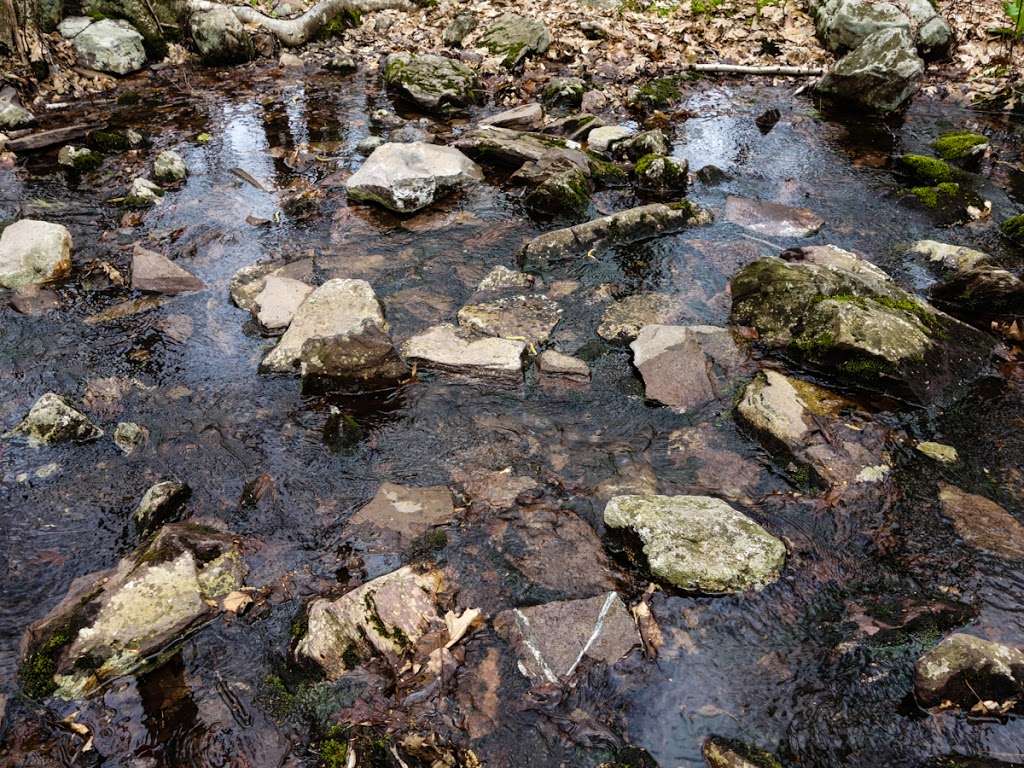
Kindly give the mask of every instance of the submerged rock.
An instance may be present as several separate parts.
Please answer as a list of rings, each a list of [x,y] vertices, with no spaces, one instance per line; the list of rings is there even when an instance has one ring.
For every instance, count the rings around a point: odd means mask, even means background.
[[[0,237],[0,287],[14,289],[33,284],[43,284],[66,276],[71,271],[71,259],[72,239],[70,233],[63,225],[29,219],[22,219],[5,227]]]
[[[442,324],[431,328],[408,340],[403,347],[404,355],[409,361],[454,372],[519,378],[522,374],[523,364],[522,357],[527,345],[524,341],[499,338],[474,339],[460,332],[451,324]]]
[[[982,496],[967,493],[959,488],[945,483],[939,483],[939,498],[942,515],[951,521],[961,539],[971,546],[1010,560],[1024,560],[1024,525],[1000,505]]]
[[[729,395],[734,377],[746,357],[736,344],[728,329],[709,326],[646,325],[631,344],[635,364],[643,379],[647,398],[684,411],[698,408]]]
[[[203,62],[210,65],[230,65],[243,63],[255,58],[256,50],[252,36],[233,11],[227,6],[191,13],[190,18],[190,29],[192,39]]]
[[[381,306],[371,286],[364,280],[332,279],[315,289],[298,308],[288,328],[276,346],[263,360],[262,370],[274,372],[293,372],[300,368],[303,377],[312,376],[359,382],[389,381],[402,377],[407,370],[391,342]]]
[[[917,444],[916,448],[921,453],[937,461],[947,464],[956,464],[959,460],[958,453],[954,447],[931,441],[925,441]]]
[[[314,288],[298,280],[277,275],[267,275],[263,287],[253,300],[252,313],[262,329],[267,333],[282,333],[290,324],[296,312]]]
[[[690,227],[710,223],[711,217],[707,211],[687,202],[672,204],[657,203],[630,209],[571,227],[546,233],[535,238],[524,247],[519,258],[524,269],[529,272],[541,272],[558,264],[574,260],[589,253],[599,253],[618,246],[626,245],[681,231]]]
[[[641,642],[632,617],[616,591],[589,598],[550,603],[504,611],[494,618],[495,630],[515,649],[520,672],[536,684],[557,683],[571,675],[585,657],[613,665]]]
[[[516,68],[529,56],[542,54],[546,52],[551,42],[550,33],[544,23],[535,19],[513,14],[504,14],[490,23],[476,43],[487,50],[492,54],[502,56],[504,65],[509,68]]]
[[[785,561],[786,551],[784,544],[752,520],[719,499],[701,496],[674,496],[642,495],[638,496],[616,496],[609,501],[604,512],[605,523],[612,528],[632,528],[639,536],[652,573],[672,584],[683,589],[713,593],[741,592],[750,589],[758,589],[777,580]]]
[[[885,273],[854,255],[831,246],[786,253],[795,260],[761,259],[741,269],[732,279],[732,323],[755,328],[760,344],[832,374],[853,385],[873,390],[888,389],[926,404],[949,402],[986,369],[995,340],[943,313],[897,286]]]
[[[30,629],[21,670],[23,689],[31,696],[44,697],[52,694],[69,699],[88,696],[109,680],[138,671],[148,664],[158,664],[167,658],[166,650],[220,611],[217,600],[241,586],[247,570],[233,535],[205,524],[181,523],[164,527],[155,538],[120,561],[116,568],[76,580],[60,605]]]
[[[371,654],[378,654],[397,669],[404,658],[415,650],[418,641],[429,632],[439,632],[446,628],[437,608],[438,595],[445,587],[445,577],[438,569],[419,574],[410,567],[405,567],[369,582],[335,600],[317,599],[309,606],[307,629],[296,647],[296,656],[316,662],[331,679],[336,679]]]
[[[704,743],[702,753],[710,768],[782,768],[782,764],[770,753],[736,741],[716,736],[711,736]]]
[[[425,534],[437,527],[450,522],[455,514],[451,491],[446,486],[422,487],[403,486],[391,483],[383,483],[374,498],[350,518],[349,525],[359,532],[361,541],[369,537],[377,539],[378,543],[393,544],[397,550],[405,549]]]
[[[883,113],[897,110],[913,95],[924,72],[924,63],[915,50],[910,37],[905,30],[898,28],[880,30],[866,37],[860,45],[837,62],[815,87],[818,93]]]
[[[180,512],[183,505],[192,493],[188,485],[175,481],[161,481],[147,489],[133,515],[136,526],[140,533],[145,534],[150,533],[165,524],[172,521]]]
[[[642,293],[630,295],[614,302],[605,310],[597,330],[598,336],[609,341],[630,341],[636,338],[644,327],[669,324],[678,319],[681,308],[680,300],[663,293]]]
[[[483,174],[479,167],[457,149],[420,142],[407,143],[389,143],[376,148],[360,169],[345,182],[349,198],[354,200],[375,202],[397,212],[408,213],[420,210],[454,189],[483,179]]]
[[[533,276],[525,273],[512,270],[502,265],[497,265],[481,281],[475,289],[479,292],[486,292],[510,289],[522,289],[531,288],[535,283],[537,279]]]
[[[478,304],[467,305],[458,311],[458,321],[462,327],[481,334],[523,341],[533,345],[541,344],[548,339],[561,318],[562,311],[557,303],[542,295],[516,295]]]
[[[154,161],[153,169],[154,178],[159,181],[166,182],[176,182],[185,180],[188,174],[188,170],[184,161],[178,153],[171,150],[166,150],[159,153]]]
[[[795,208],[771,202],[729,195],[726,200],[725,220],[762,235],[784,238],[794,238],[809,237],[817,233],[824,224],[824,220],[813,212],[805,208]]]
[[[131,455],[148,441],[149,433],[145,427],[133,422],[119,422],[116,426],[113,435],[113,440],[116,446],[126,455]]]
[[[929,298],[937,305],[953,313],[970,317],[991,318],[1005,317],[1014,318],[1024,316],[1024,281],[1008,271],[991,265],[983,264],[966,270],[962,270],[929,288]]]
[[[1024,650],[960,633],[956,633],[947,637],[918,660],[915,669],[915,692],[920,703],[926,707],[954,706],[970,709],[983,702],[991,702],[997,711],[1017,705],[1024,696]]]
[[[125,75],[138,70],[146,65],[146,56],[142,36],[129,22],[119,19],[101,19],[85,26],[72,36],[71,40],[79,62],[82,66],[102,72],[118,75]],[[62,33],[67,30],[72,32],[74,28],[62,25]]]
[[[461,110],[480,101],[483,94],[476,73],[469,67],[456,60],[429,54],[403,53],[390,54],[383,63],[383,76],[386,86],[429,112],[442,113]]]
[[[39,398],[22,421],[3,437],[25,436],[31,444],[55,444],[63,442],[86,442],[98,439],[103,435],[103,431],[91,423],[86,415],[76,409],[62,396],[49,391]]]
[[[966,247],[929,240],[920,240],[912,244],[909,249],[910,253],[927,257],[931,264],[939,266],[942,270],[956,272],[965,271],[984,264],[988,262],[990,258],[987,253]]]
[[[173,295],[185,292],[202,290],[205,286],[201,280],[166,257],[136,245],[133,252],[131,272],[131,288],[135,290]]]

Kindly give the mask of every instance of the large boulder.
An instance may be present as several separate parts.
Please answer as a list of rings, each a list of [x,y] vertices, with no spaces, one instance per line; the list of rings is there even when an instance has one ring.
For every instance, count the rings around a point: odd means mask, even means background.
[[[884,272],[851,253],[828,245],[786,252],[791,261],[771,258],[758,260],[741,269],[732,279],[732,323],[754,329],[761,345],[868,390],[883,390],[927,404],[950,402],[986,369],[995,341],[987,335],[947,315],[897,286]]]
[[[359,170],[345,182],[349,199],[374,202],[396,212],[409,213],[420,210],[454,189],[483,180],[483,173],[477,165],[455,148],[420,142],[407,143],[387,143],[375,149]]]
[[[0,235],[0,288],[15,289],[28,285],[46,283],[66,276],[71,271],[71,259],[72,239],[70,233],[63,225],[28,219],[22,219],[6,227]]]
[[[710,593],[731,593],[760,588],[777,580],[785,561],[786,546],[755,522],[719,499],[701,496],[630,495],[612,497],[604,510],[604,521],[610,528],[632,528],[639,536],[652,573],[679,588]]]
[[[472,69],[456,60],[430,54],[413,54],[401,52],[389,55],[383,63],[383,76],[386,86],[428,112],[443,113],[463,110],[470,105],[480,102],[483,94],[477,75]]]
[[[884,113],[897,110],[915,93],[924,71],[924,62],[917,53],[907,32],[899,28],[882,29],[870,35],[855,49],[840,59],[818,83],[815,90],[822,95]]]
[[[503,64],[509,68],[515,68],[524,62],[527,57],[545,53],[551,43],[551,35],[545,24],[537,19],[511,14],[504,14],[489,24],[477,41],[478,45],[488,50],[491,54],[503,57]]]
[[[201,58],[205,63],[213,65],[228,65],[241,63],[251,60],[255,55],[255,47],[251,34],[229,7],[221,7],[193,13],[190,19],[190,27],[192,39]]]
[[[381,306],[371,286],[364,280],[332,279],[315,289],[298,308],[287,330],[278,343],[263,360],[262,369],[273,372],[295,372],[298,368],[304,377],[319,377],[358,382],[392,381],[406,374],[406,367],[392,344]]]
[[[915,692],[919,701],[926,707],[953,706],[969,709],[990,702],[996,712],[1017,706],[1024,695],[1024,650],[960,633],[956,633],[947,637],[918,660],[915,670]],[[985,708],[980,714],[990,714]]]
[[[97,439],[103,435],[103,431],[91,423],[87,416],[70,404],[67,399],[55,393],[47,392],[37,400],[23,420],[4,436],[8,437],[21,436],[27,438],[30,444],[36,445],[69,442],[87,442]]]
[[[221,611],[221,599],[241,586],[247,570],[234,536],[206,523],[182,523],[164,527],[159,534],[108,571],[84,577],[74,583],[62,603],[29,631],[21,673],[23,687],[29,695],[41,697],[53,694],[67,699],[86,697],[108,681],[168,658],[167,649]]]
[[[71,41],[81,65],[97,71],[119,75],[125,75],[140,69],[146,65],[146,55],[142,36],[127,20],[103,19],[89,24],[72,36]]]
[[[885,0],[809,0],[808,5],[814,19],[818,36],[826,47],[833,52],[842,52],[855,49],[874,33],[891,29],[901,30],[907,34],[923,55],[930,56],[945,52],[952,40],[952,29],[929,0],[902,0],[896,3]]]
[[[168,43],[177,39],[181,22],[182,3],[178,0],[82,0],[81,9],[86,16],[97,19],[102,18],[122,19],[128,22],[142,35],[145,48],[151,60],[161,60],[168,54]]]

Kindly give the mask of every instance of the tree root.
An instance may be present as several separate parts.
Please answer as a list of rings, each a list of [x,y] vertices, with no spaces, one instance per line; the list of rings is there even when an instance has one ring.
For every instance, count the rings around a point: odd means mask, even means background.
[[[411,10],[416,4],[410,0],[321,0],[308,10],[299,16],[291,19],[276,19],[247,6],[238,6],[207,0],[187,0],[186,7],[190,13],[226,8],[232,11],[239,20],[245,24],[257,26],[273,34],[284,46],[293,47],[302,45],[314,38],[328,23],[346,11],[365,13],[388,9]]]

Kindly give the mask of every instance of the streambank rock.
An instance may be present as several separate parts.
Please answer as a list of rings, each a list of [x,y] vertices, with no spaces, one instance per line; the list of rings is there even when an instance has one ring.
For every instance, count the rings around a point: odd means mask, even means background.
[[[541,352],[537,359],[537,365],[542,383],[586,384],[590,381],[591,373],[589,367],[586,362],[577,358],[552,349]]]
[[[671,204],[656,203],[626,210],[571,227],[542,234],[528,243],[521,252],[519,258],[523,269],[529,272],[542,272],[555,266],[582,257],[591,252],[599,253],[618,246],[626,245],[682,231],[690,227],[711,223],[711,214],[705,210],[684,201]]]
[[[667,294],[653,292],[634,294],[612,302],[604,312],[597,330],[597,335],[608,341],[619,342],[633,341],[645,326],[669,324],[678,318],[681,308],[679,300]]]
[[[73,442],[80,443],[95,440],[103,435],[103,431],[91,423],[87,416],[71,405],[65,397],[52,392],[47,392],[38,399],[21,422],[3,437],[24,436],[33,445]]]
[[[495,630],[515,649],[520,672],[535,683],[558,683],[572,674],[585,656],[612,665],[640,643],[640,638],[632,617],[616,591],[593,597],[513,609],[498,614],[494,621]]]
[[[277,275],[268,275],[264,281],[263,289],[254,297],[251,313],[264,332],[269,334],[282,333],[287,329],[298,309],[315,288],[298,280]]]
[[[22,219],[6,227],[0,235],[0,288],[16,289],[32,284],[43,284],[66,276],[71,270],[72,239],[69,231],[62,225],[29,219]]]
[[[784,564],[786,553],[785,545],[752,520],[719,499],[701,496],[632,495],[614,497],[606,504],[604,522],[611,528],[632,528],[639,536],[652,573],[670,583],[683,589],[713,593],[741,592],[750,589],[759,589],[777,579]]]
[[[480,125],[523,131],[529,131],[538,127],[543,123],[544,113],[542,105],[536,102],[531,102],[490,116],[480,120]]]
[[[873,0],[808,0],[808,8],[815,21],[818,37],[830,51],[841,52],[856,49],[874,33],[886,30],[900,30],[907,34],[923,55],[932,56],[945,52],[952,40],[953,34],[948,24],[928,0],[903,0],[896,2]]]
[[[172,183],[186,180],[188,173],[187,167],[181,156],[172,150],[164,150],[158,154],[154,161],[153,168],[154,178],[159,181]]]
[[[479,167],[457,149],[420,142],[407,143],[387,143],[375,149],[359,170],[346,181],[346,188],[350,199],[377,203],[396,212],[407,213],[418,211],[454,189],[483,179],[483,174]]]
[[[190,26],[191,36],[202,61],[209,65],[230,65],[243,63],[255,58],[256,52],[253,37],[229,7],[223,7],[192,13],[190,17]]]
[[[125,75],[138,70],[146,65],[146,56],[142,36],[128,21],[111,19],[102,19],[94,22],[90,19],[88,24],[62,22],[60,29],[65,38],[74,31],[70,38],[79,62],[82,66],[102,72],[118,75]]]
[[[356,531],[361,541],[372,538],[375,544],[391,545],[396,550],[401,551],[435,528],[449,523],[455,515],[451,491],[446,486],[420,487],[404,486],[391,483],[383,483],[374,498],[350,518],[348,526]]]
[[[1000,505],[982,496],[968,493],[957,487],[944,483],[940,483],[939,499],[942,515],[952,522],[958,534],[968,545],[1010,560],[1024,560],[1024,525]]]
[[[918,660],[915,669],[915,694],[924,707],[955,706],[970,710],[980,702],[992,702],[998,707],[1011,708],[1019,703],[1024,695],[1024,650],[960,633],[956,633],[947,637]]]
[[[771,202],[731,195],[726,199],[725,220],[759,234],[783,238],[796,238],[809,237],[817,233],[825,221],[811,210],[804,208],[795,208]]]
[[[232,535],[208,524],[182,523],[165,526],[156,537],[108,571],[81,578],[74,583],[62,603],[43,620],[29,629],[21,676],[28,694],[43,697],[53,694],[68,699],[85,697],[111,679],[135,672],[166,657],[161,653],[220,611],[219,600],[242,585],[247,570],[238,545]]]
[[[296,656],[313,661],[321,667],[330,679],[336,679],[368,656],[379,655],[397,669],[405,657],[414,651],[419,640],[427,633],[445,631],[445,624],[438,612],[437,603],[439,594],[445,587],[444,575],[438,569],[419,574],[410,567],[405,567],[369,582],[335,600],[317,599],[309,606],[307,630],[296,648]]]
[[[133,180],[128,189],[124,198],[125,205],[136,208],[144,208],[161,204],[163,200],[164,191],[155,183],[145,177],[138,177]]]
[[[504,14],[489,24],[477,41],[478,46],[486,49],[493,55],[503,56],[503,65],[509,68],[516,68],[528,57],[545,53],[551,42],[551,35],[544,23],[535,19],[513,14]]]
[[[601,126],[591,131],[587,137],[587,144],[589,149],[600,154],[610,155],[616,144],[634,135],[635,131],[627,126]]]
[[[637,188],[642,192],[658,199],[684,196],[687,190],[689,169],[688,163],[685,159],[681,160],[670,157],[654,154],[649,154],[640,158],[636,163],[634,170]]]
[[[562,311],[558,304],[545,296],[537,294],[509,296],[482,303],[467,305],[458,311],[458,321],[462,327],[480,334],[522,341],[532,345],[537,345],[547,340],[560,320]]]
[[[133,253],[131,272],[131,286],[133,290],[174,295],[186,292],[201,290],[205,287],[203,282],[194,275],[161,254],[146,249],[136,244]]]
[[[898,110],[916,91],[924,71],[924,62],[918,55],[907,32],[899,28],[880,30],[866,37],[860,45],[837,62],[816,85],[816,91],[824,96],[884,113]]]
[[[728,329],[705,326],[646,325],[631,344],[635,364],[643,379],[647,398],[684,411],[699,408],[711,402],[728,396],[735,376],[746,358],[733,339]]]
[[[276,346],[263,360],[262,369],[271,372],[293,372],[298,368],[304,377],[319,377],[366,382],[394,380],[406,374],[407,370],[388,336],[388,327],[379,302],[371,286],[364,280],[332,279],[315,289],[298,308],[288,328]]]
[[[429,54],[414,54],[402,52],[389,55],[383,63],[383,78],[387,87],[427,111],[441,114],[461,110],[480,101],[483,94],[477,75],[472,69],[456,60]]]
[[[26,127],[33,123],[35,119],[33,114],[25,108],[18,97],[17,93],[13,88],[5,87],[0,90],[0,130],[6,131]]]
[[[143,534],[148,533],[173,520],[191,494],[191,489],[185,484],[173,480],[159,482],[147,489],[133,515],[138,530]]]
[[[995,340],[947,315],[898,287],[885,273],[857,256],[834,247],[812,247],[786,253],[791,260],[761,259],[741,269],[732,280],[732,323],[756,329],[760,344],[864,389],[888,391],[927,404],[950,402],[986,369]]]
[[[481,124],[482,125],[466,133],[455,142],[455,147],[476,161],[482,164],[517,168],[529,161],[539,161],[547,154],[553,151],[572,149],[564,139],[542,133],[516,130],[493,125]]]
[[[433,367],[452,372],[513,378],[521,378],[523,367],[523,355],[526,349],[526,342],[501,338],[473,338],[449,324],[442,324],[431,328],[409,339],[403,347],[403,353],[410,362],[415,362],[425,367]]]

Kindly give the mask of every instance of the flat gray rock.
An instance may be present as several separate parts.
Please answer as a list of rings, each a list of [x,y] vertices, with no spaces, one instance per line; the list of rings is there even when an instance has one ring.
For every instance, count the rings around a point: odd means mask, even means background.
[[[544,118],[544,111],[542,105],[536,102],[531,102],[490,116],[480,120],[480,125],[489,126],[525,131],[529,131],[540,127]]]
[[[416,362],[425,366],[474,375],[487,375],[520,378],[524,367],[522,357],[526,349],[526,342],[499,338],[482,338],[474,339],[462,334],[451,324],[442,324],[431,328],[408,340],[403,347],[404,356],[411,362]]]
[[[72,239],[70,233],[63,225],[28,219],[23,219],[5,227],[0,238],[0,287],[14,289],[30,285],[47,283],[66,276],[71,270]]]
[[[809,237],[817,233],[824,223],[822,218],[806,208],[796,208],[766,201],[730,195],[726,199],[725,217],[727,221],[759,234],[775,237],[790,238]]]
[[[634,130],[624,126],[601,126],[589,132],[587,136],[587,145],[590,150],[603,154],[610,154],[616,144],[634,135]]]
[[[481,281],[477,286],[476,291],[481,292],[501,291],[508,289],[518,289],[531,288],[537,279],[529,274],[513,270],[499,264],[493,268]]]
[[[131,24],[123,20],[103,19],[87,25],[72,37],[72,43],[80,63],[84,66],[98,71],[119,75],[125,75],[140,69],[146,65],[146,55],[143,45],[143,37]]]
[[[166,294],[176,294],[204,289],[204,283],[192,274],[164,256],[136,245],[133,252],[131,273],[132,277],[131,286],[133,290]]]
[[[546,52],[551,42],[550,32],[544,23],[534,18],[512,14],[503,14],[488,25],[477,41],[477,45],[484,48],[494,55],[502,56],[504,65],[509,68],[516,68],[529,56],[542,54]]]
[[[538,368],[543,378],[557,379],[572,382],[586,382],[590,380],[591,372],[586,362],[578,358],[550,349],[544,351],[538,356],[537,363]]]

